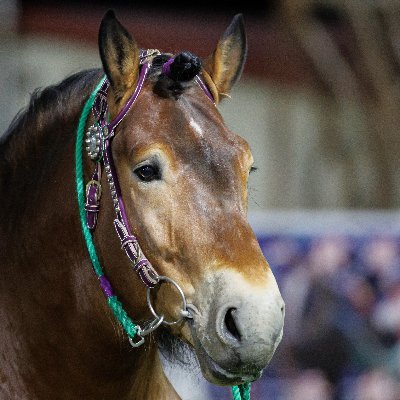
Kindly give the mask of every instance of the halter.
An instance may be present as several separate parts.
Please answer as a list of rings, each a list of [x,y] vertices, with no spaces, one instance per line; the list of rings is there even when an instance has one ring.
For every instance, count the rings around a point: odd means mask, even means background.
[[[85,105],[80,118],[77,131],[76,152],[76,185],[82,230],[94,270],[99,280],[101,288],[115,316],[121,324],[127,334],[132,347],[140,347],[145,341],[145,336],[151,333],[161,325],[174,325],[186,318],[193,318],[187,308],[186,298],[182,289],[175,281],[168,277],[159,275],[143,253],[137,239],[133,234],[127,217],[111,149],[112,140],[116,133],[116,129],[137,99],[142,89],[151,66],[151,61],[153,57],[161,53],[157,50],[141,50],[140,57],[141,68],[137,85],[134,92],[120,112],[111,122],[107,122],[108,112],[107,96],[110,85],[107,79],[103,78],[94,90]],[[132,264],[133,268],[147,288],[147,302],[154,319],[146,323],[141,327],[135,324],[129,317],[114,293],[110,282],[105,276],[100,264],[93,242],[92,233],[96,226],[102,192],[101,175],[103,165],[106,174],[110,189],[116,216],[114,220],[114,226],[121,245]],[[151,289],[163,283],[169,283],[177,289],[182,301],[182,306],[179,319],[172,321],[165,320],[163,315],[157,314],[151,300]],[[83,168],[82,149],[83,134],[90,110],[96,121],[87,129],[85,142],[88,155],[95,163],[94,171],[84,190],[83,177]],[[232,387],[233,400],[250,399],[250,382],[241,385]],[[211,101],[215,104],[213,96],[204,81],[197,75],[194,79]],[[164,74],[169,75],[169,67],[173,60],[173,57],[163,65],[162,70]]]
[[[133,234],[126,212],[116,171],[111,149],[112,140],[116,134],[116,129],[137,99],[142,89],[151,67],[151,61],[153,57],[161,53],[157,50],[146,50],[140,52],[140,63],[141,67],[137,85],[134,92],[120,112],[112,121],[108,122],[109,113],[107,99],[110,83],[105,77],[94,93],[91,109],[95,122],[88,128],[85,141],[87,153],[96,164],[91,178],[85,187],[86,198],[84,206],[85,212],[85,225],[92,233],[96,226],[102,192],[101,177],[103,167],[108,180],[116,217],[113,223],[122,248],[131,262],[133,268],[147,288],[147,302],[154,319],[143,328],[138,327],[134,335],[132,329],[126,329],[132,346],[137,347],[144,343],[144,337],[162,324],[167,325],[177,324],[185,318],[191,318],[183,291],[177,283],[168,277],[160,276],[143,253],[137,239]],[[151,289],[161,283],[169,283],[176,288],[181,297],[182,305],[179,319],[172,321],[165,320],[163,315],[158,315],[151,301]],[[116,298],[113,292],[111,284],[104,274],[97,259],[100,285],[105,295],[109,299]],[[211,93],[200,77],[196,76],[195,81],[203,90],[209,99],[214,102]],[[162,70],[164,74],[169,75],[169,66],[175,59],[171,58],[163,65]],[[123,314],[125,323],[130,320],[120,305],[120,310]],[[134,342],[134,336],[139,336],[139,340]],[[133,326],[133,322],[127,325]]]

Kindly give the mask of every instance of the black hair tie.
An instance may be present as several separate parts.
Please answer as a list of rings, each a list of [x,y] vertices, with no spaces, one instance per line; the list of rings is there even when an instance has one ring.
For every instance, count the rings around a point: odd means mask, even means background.
[[[162,70],[165,75],[177,82],[183,82],[192,80],[201,70],[201,62],[200,58],[187,51],[185,51],[170,59],[163,64]]]

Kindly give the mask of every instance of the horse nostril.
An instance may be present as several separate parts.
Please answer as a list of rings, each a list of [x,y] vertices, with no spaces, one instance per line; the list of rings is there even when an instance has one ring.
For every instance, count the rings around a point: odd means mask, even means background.
[[[234,313],[236,312],[236,308],[229,308],[226,313],[225,315],[224,322],[226,327],[228,331],[237,341],[241,341],[241,333],[240,333],[234,318]]]

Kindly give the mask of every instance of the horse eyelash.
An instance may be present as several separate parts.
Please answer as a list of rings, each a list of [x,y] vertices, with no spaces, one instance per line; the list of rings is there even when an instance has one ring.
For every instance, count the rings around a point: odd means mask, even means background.
[[[251,165],[250,172],[251,173],[256,172],[258,169],[258,167],[252,166]]]

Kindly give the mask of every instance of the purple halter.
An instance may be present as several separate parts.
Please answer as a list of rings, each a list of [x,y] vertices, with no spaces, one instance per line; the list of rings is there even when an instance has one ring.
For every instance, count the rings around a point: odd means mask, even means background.
[[[98,92],[92,110],[97,122],[89,128],[88,136],[91,132],[99,136],[88,137],[86,141],[89,145],[93,140],[97,146],[90,154],[91,158],[97,159],[95,169],[91,179],[88,183],[86,189],[86,206],[87,226],[94,231],[96,226],[101,194],[101,172],[103,163],[109,185],[116,215],[114,226],[123,249],[133,265],[133,269],[137,272],[144,284],[149,288],[154,287],[161,279],[140,248],[137,238],[133,234],[127,216],[121,194],[121,190],[111,151],[111,144],[117,127],[126,115],[140,94],[152,63],[147,60],[152,56],[160,54],[157,50],[141,50],[140,59],[141,68],[137,85],[133,94],[119,113],[111,122],[107,122],[108,109],[107,96],[110,83],[106,80]],[[209,90],[200,77],[196,75],[195,80],[214,104],[214,100]],[[169,75],[169,66],[173,61],[173,57],[163,65],[162,73]]]

